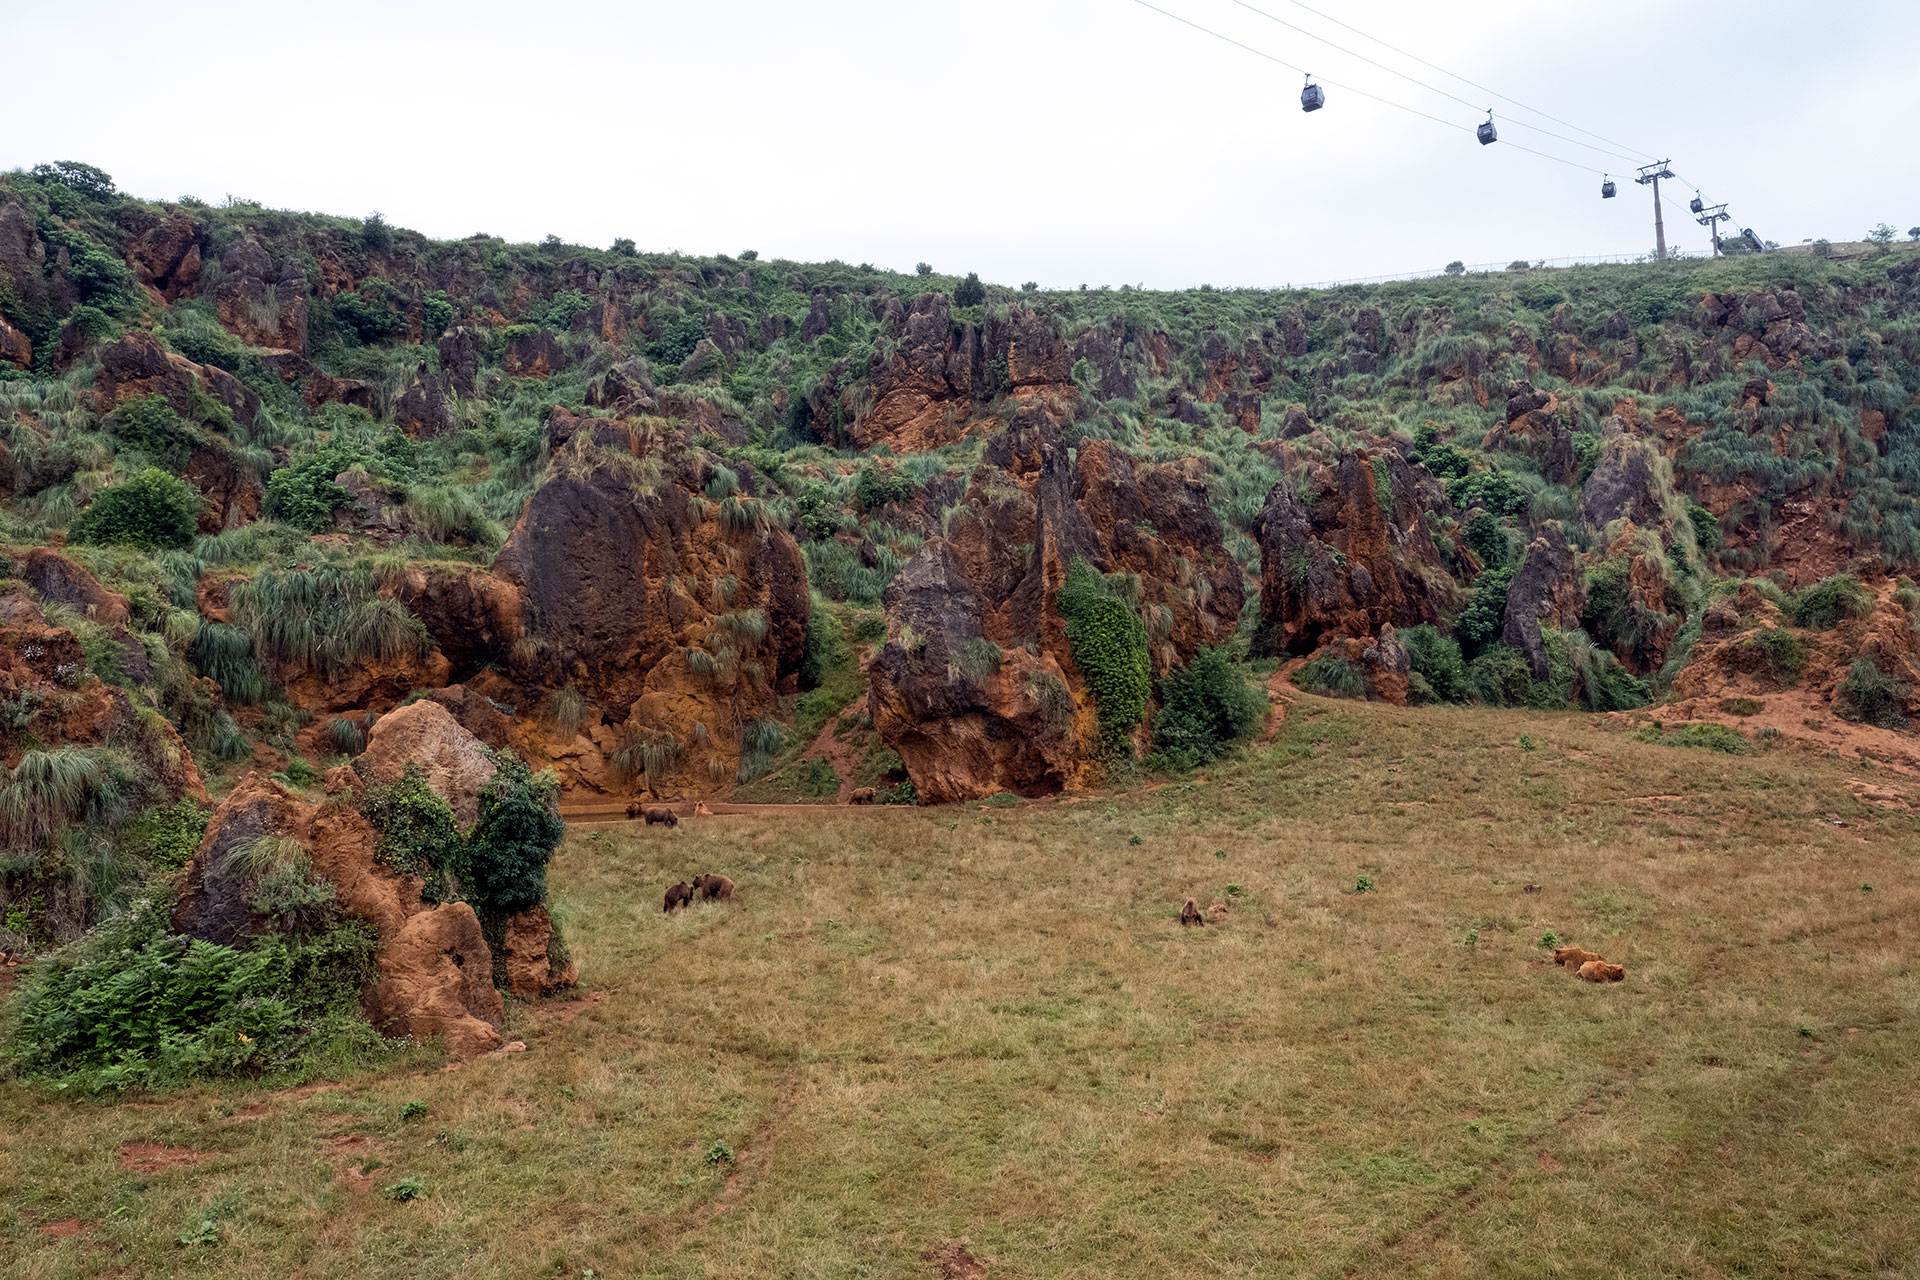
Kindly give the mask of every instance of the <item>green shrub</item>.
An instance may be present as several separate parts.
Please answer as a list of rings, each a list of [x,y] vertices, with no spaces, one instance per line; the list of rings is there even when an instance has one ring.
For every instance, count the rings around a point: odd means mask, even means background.
[[[797,673],[799,686],[804,689],[817,688],[835,671],[850,663],[852,655],[845,638],[845,629],[841,618],[821,599],[816,597],[812,603],[808,618],[805,649]]]
[[[1100,728],[1100,751],[1114,756],[1130,750],[1131,736],[1144,714],[1151,688],[1148,645],[1145,629],[1134,609],[1112,592],[1112,588],[1091,565],[1077,556],[1070,564],[1066,579],[1056,595],[1056,609],[1066,624],[1065,631],[1075,661],[1095,701]]]
[[[1505,471],[1496,468],[1467,473],[1447,483],[1447,494],[1454,506],[1463,510],[1479,507],[1497,517],[1517,516],[1526,510],[1530,500],[1526,490]]]
[[[1468,666],[1466,680],[1468,693],[1475,703],[1498,707],[1528,706],[1533,684],[1530,668],[1524,654],[1503,645],[1492,645],[1476,656]]]
[[[1706,750],[1730,754],[1748,754],[1751,750],[1750,742],[1737,730],[1727,726],[1705,723],[1689,723],[1672,726],[1671,731],[1664,731],[1659,723],[1649,723],[1641,728],[1635,735],[1639,740],[1677,747]]]
[[[1507,592],[1517,569],[1514,565],[1486,570],[1480,575],[1472,593],[1454,624],[1453,633],[1465,652],[1475,654],[1498,641],[1503,632]]]
[[[1162,707],[1152,726],[1155,749],[1179,768],[1192,769],[1217,758],[1229,745],[1251,734],[1261,721],[1265,706],[1264,697],[1247,683],[1224,650],[1201,648],[1187,666],[1169,674],[1161,686]]]
[[[1365,673],[1359,665],[1344,657],[1333,654],[1323,654],[1308,661],[1293,675],[1293,682],[1303,689],[1326,696],[1365,699],[1368,689]]]
[[[986,297],[985,288],[977,273],[969,272],[963,280],[955,286],[952,296],[954,307],[969,307],[982,305]]]
[[[1812,630],[1830,630],[1844,619],[1863,616],[1871,610],[1874,598],[1848,574],[1838,574],[1804,588],[1788,598],[1786,604],[1787,611],[1797,625]]]
[[[890,468],[883,468],[870,461],[861,468],[854,492],[855,503],[864,512],[871,513],[892,502],[904,501],[912,497],[913,487],[911,480]]]
[[[546,899],[546,869],[553,851],[565,834],[565,824],[558,812],[559,783],[550,771],[533,772],[517,755],[509,751],[497,755],[497,774],[481,789],[479,819],[467,843],[466,858],[469,895],[482,917],[510,915],[541,904]]]
[[[204,440],[199,433],[186,425],[167,401],[159,395],[150,395],[125,402],[109,416],[105,424],[110,432],[125,445],[142,451],[155,463],[170,471],[177,471],[184,465],[191,450]]]
[[[817,758],[806,762],[805,788],[807,793],[817,798],[837,795],[841,785],[841,779],[829,761],[823,758]]]
[[[202,502],[201,494],[190,482],[150,466],[123,483],[101,490],[73,524],[70,534],[81,543],[133,545],[147,550],[184,547],[192,543]]]
[[[1459,643],[1430,624],[1419,625],[1399,631],[1399,638],[1409,651],[1413,674],[1419,676],[1431,695],[1431,700],[1443,702],[1464,702],[1468,695],[1465,663]]]
[[[385,1044],[360,1014],[361,989],[374,975],[372,929],[359,922],[340,924],[311,935],[267,934],[243,950],[167,934],[165,906],[149,900],[41,961],[28,972],[14,1003],[6,1052],[21,1075],[92,1093],[134,1087],[169,1088],[201,1076],[265,1076],[300,1071],[304,1065],[352,1060]]]
[[[360,799],[361,812],[378,833],[375,855],[399,872],[421,876],[426,882],[422,895],[430,902],[457,898],[466,871],[464,847],[451,805],[431,790],[417,764],[409,764],[400,779],[368,788]]]
[[[179,869],[190,860],[204,837],[211,813],[190,796],[183,796],[173,804],[152,807],[131,821],[123,836],[128,852],[149,866],[163,870]]]
[[[1806,643],[1790,632],[1781,628],[1767,627],[1756,630],[1743,641],[1743,646],[1758,656],[1763,670],[1783,685],[1792,683],[1804,669],[1808,655]]]
[[[354,496],[333,478],[349,468],[355,459],[341,448],[330,447],[305,454],[269,475],[266,491],[265,512],[271,518],[308,533],[321,533],[329,527],[333,511],[350,504]]]
[[[1509,547],[1505,531],[1498,518],[1485,510],[1474,513],[1468,520],[1464,532],[1464,541],[1486,569],[1501,568],[1509,559]]]
[[[1702,551],[1714,551],[1722,545],[1722,535],[1718,519],[1706,508],[1690,500],[1687,505],[1687,516],[1694,530],[1697,544]]]
[[[444,290],[435,290],[426,294],[422,301],[423,330],[427,339],[431,341],[445,332],[451,323],[455,309]]]
[[[1893,730],[1904,729],[1909,721],[1904,710],[1904,700],[1912,690],[1909,683],[1882,671],[1872,659],[1864,656],[1854,661],[1836,691],[1836,710],[1843,718]]]

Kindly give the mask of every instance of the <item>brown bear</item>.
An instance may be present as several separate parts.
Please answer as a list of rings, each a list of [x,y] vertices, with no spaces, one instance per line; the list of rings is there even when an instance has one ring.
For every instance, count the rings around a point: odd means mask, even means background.
[[[664,913],[672,913],[676,908],[690,904],[694,896],[694,888],[683,881],[672,886],[666,891],[663,908]]]
[[[1209,904],[1208,914],[1216,918],[1225,918],[1229,913],[1229,909],[1225,903],[1216,900]]]
[[[1197,925],[1204,927],[1205,920],[1195,899],[1190,897],[1184,902],[1180,915],[1182,927]]]
[[[694,878],[693,888],[701,893],[706,900],[731,901],[734,885],[730,878],[717,874],[709,873]]]
[[[1591,982],[1618,982],[1624,979],[1624,967],[1616,964],[1610,964],[1597,957],[1582,964],[1578,970],[1578,977]]]
[[[1589,961],[1599,961],[1604,959],[1597,954],[1585,951],[1577,947],[1561,947],[1554,950],[1554,963],[1576,970]]]
[[[674,810],[667,806],[646,806],[643,813],[646,825],[664,824],[670,827],[677,827],[679,820]]]
[[[850,795],[849,803],[853,805],[873,805],[876,801],[876,789],[872,787],[864,787],[853,790]]]
[[[643,805],[638,801],[632,801],[626,807],[625,811],[626,817],[630,820],[634,820],[639,818],[643,811]]]
[[[711,809],[703,801],[696,800],[693,810],[693,816],[700,817],[713,817]]]

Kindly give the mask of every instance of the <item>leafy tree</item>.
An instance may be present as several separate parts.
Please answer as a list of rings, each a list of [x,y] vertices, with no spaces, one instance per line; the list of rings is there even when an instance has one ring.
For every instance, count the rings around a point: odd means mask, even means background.
[[[1161,685],[1162,708],[1154,720],[1153,732],[1155,748],[1178,767],[1191,769],[1217,758],[1232,743],[1249,735],[1260,722],[1265,701],[1244,679],[1223,650],[1202,648],[1187,666],[1168,675]]]
[[[1455,506],[1464,509],[1481,507],[1497,517],[1515,516],[1526,510],[1530,500],[1526,490],[1506,472],[1498,469],[1489,469],[1466,474],[1449,482],[1447,486],[1448,497]]]
[[[962,282],[954,288],[953,301],[956,306],[963,307],[977,306],[984,303],[986,295],[985,289],[976,272],[969,272]]]
[[[1412,672],[1421,677],[1432,700],[1446,702],[1464,702],[1468,694],[1465,665],[1459,643],[1430,624],[1422,624],[1399,631],[1399,638],[1410,652]]]
[[[1444,273],[1449,276],[1458,276],[1464,274],[1465,270],[1464,263],[1460,260],[1455,260],[1448,263],[1444,269]]]
[[[1498,518],[1483,509],[1470,517],[1465,528],[1464,541],[1485,568],[1499,568],[1507,562],[1509,549],[1507,538]]]
[[[148,549],[184,547],[194,538],[203,496],[191,483],[156,467],[149,467],[125,482],[102,490],[75,521],[70,532],[76,541],[97,544],[126,544]]]
[[[422,302],[423,326],[427,336],[433,338],[445,332],[453,318],[454,308],[446,293],[440,289],[427,293]]]
[[[482,790],[480,819],[468,839],[466,855],[469,892],[480,914],[499,916],[526,910],[546,900],[546,867],[566,828],[558,812],[558,782],[549,770],[535,775],[520,757],[508,750],[497,755],[498,771]]]
[[[615,238],[609,251],[616,256],[632,258],[637,256],[637,249],[635,241],[630,238]]]
[[[341,292],[331,301],[335,314],[352,329],[362,342],[372,343],[405,330],[406,320],[400,309],[394,305],[392,288],[383,282],[371,282],[356,292]]]
[[[1897,234],[1896,228],[1883,221],[1879,223],[1867,233],[1867,240],[1884,249],[1891,244]]]
[[[1465,650],[1474,654],[1499,639],[1503,629],[1507,590],[1517,570],[1514,566],[1504,566],[1482,572],[1471,596],[1454,623],[1454,635]]]
[[[809,484],[794,498],[794,512],[810,536],[815,539],[824,539],[832,537],[841,524],[841,512],[823,485]]]
[[[102,200],[118,194],[112,176],[95,166],[73,161],[60,161],[49,164],[35,165],[31,171],[32,176],[43,181],[58,183],[89,199]]]
[[[922,277],[927,277],[933,275],[933,268],[931,264],[921,261],[916,264],[915,271],[917,276]]]
[[[375,251],[385,251],[391,247],[392,239],[391,229],[380,212],[374,211],[365,216],[362,225],[362,243],[367,249]]]

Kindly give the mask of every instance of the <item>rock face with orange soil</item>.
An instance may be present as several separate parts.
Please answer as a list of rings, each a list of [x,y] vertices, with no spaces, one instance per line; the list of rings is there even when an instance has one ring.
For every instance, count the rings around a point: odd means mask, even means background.
[[[137,762],[140,775],[162,804],[188,795],[204,801],[207,794],[195,762],[171,722],[138,708],[127,690],[92,676],[79,637],[71,630],[50,624],[40,606],[17,590],[0,595],[0,702],[21,718],[0,739],[0,768],[13,768],[29,745],[44,748],[118,746]],[[126,632],[117,628],[109,636],[127,638],[121,662],[145,661],[144,649]],[[139,801],[138,792],[125,798]]]
[[[902,332],[889,360],[876,362],[867,374],[873,398],[871,410],[853,421],[849,438],[862,449],[883,441],[898,451],[929,448],[957,439],[973,411],[976,380],[984,371],[981,335],[974,324],[952,322],[946,294],[931,293],[915,298],[901,322]]]
[[[1427,524],[1427,513],[1446,514],[1452,510],[1442,490],[1425,469],[1390,449],[1345,454],[1334,468],[1319,467],[1310,477],[1311,494],[1303,500],[1289,479],[1275,484],[1251,530],[1260,545],[1262,565],[1261,619],[1255,651],[1267,654],[1314,652],[1326,637],[1374,637],[1384,623],[1399,628],[1437,621],[1457,605],[1457,591]]]
[[[166,351],[152,334],[136,330],[100,351],[102,366],[95,381],[95,410],[103,415],[130,399],[159,394],[181,416],[194,416],[193,394],[197,390],[212,396],[229,410],[237,423],[251,426],[260,407],[259,395],[230,373],[216,367],[199,365],[176,353]]]
[[[569,735],[531,727],[528,737],[537,755],[555,764],[571,790],[628,791],[639,760],[651,756],[653,782],[703,789],[734,775],[747,722],[777,715],[776,693],[791,686],[804,651],[809,599],[804,562],[793,536],[774,525],[764,499],[750,495],[751,475],[736,478],[743,491],[711,500],[702,491],[721,474],[717,465],[676,431],[615,420],[575,418],[558,409],[548,424],[555,460],[495,562],[498,576],[521,594],[526,622],[523,640],[510,653],[511,680],[534,697],[571,685],[590,707],[580,730]]]
[[[294,840],[308,854],[314,874],[334,885],[342,913],[369,923],[375,933],[378,981],[363,995],[367,1016],[387,1034],[441,1039],[452,1056],[465,1057],[499,1048],[503,1004],[492,982],[493,960],[473,908],[464,902],[429,903],[422,898],[423,880],[385,866],[377,857],[378,834],[357,808],[337,795],[320,804],[306,804],[273,780],[254,771],[240,782],[215,812],[198,851],[186,869],[171,910],[174,930],[220,944],[241,946],[268,926],[249,903],[259,876],[247,859],[236,855],[265,836]]]
[[[123,627],[131,617],[127,596],[107,590],[89,570],[63,555],[46,548],[33,548],[21,559],[16,568],[19,577],[38,592],[43,600],[64,605],[102,625]]]
[[[198,227],[191,218],[169,212],[156,219],[128,242],[125,258],[137,281],[161,302],[170,302],[190,294],[198,280],[202,264]]]
[[[1082,559],[1102,573],[1136,575],[1154,674],[1163,675],[1202,647],[1230,639],[1244,599],[1239,572],[1222,546],[1223,531],[1200,485],[1177,467],[1138,463],[1106,441],[1091,441],[1072,459],[1045,411],[1027,407],[990,444],[945,535],[928,540],[886,591],[889,639],[872,666],[869,705],[877,732],[901,756],[921,798],[931,801],[971,798],[1007,789],[1033,796],[1071,785],[1085,770],[1092,713],[1053,601],[1073,560]]]
[[[1781,609],[1750,583],[1743,584],[1732,597],[1716,600],[1704,613],[1702,634],[1672,685],[1672,699],[1642,713],[1663,724],[1706,722],[1728,725],[1746,734],[1763,733],[1787,745],[1863,758],[1906,771],[1920,772],[1920,741],[1910,727],[1920,720],[1920,637],[1913,615],[1897,597],[1894,579],[1864,579],[1875,600],[1866,616],[1844,619],[1828,632],[1794,627]],[[1849,674],[1857,661],[1869,662],[1891,685],[1878,725],[1865,720],[1846,690]]]
[[[290,257],[276,269],[272,254],[258,242],[243,238],[228,246],[221,256],[219,282],[213,286],[211,297],[220,323],[251,346],[304,354],[307,346],[307,278],[299,263]]]

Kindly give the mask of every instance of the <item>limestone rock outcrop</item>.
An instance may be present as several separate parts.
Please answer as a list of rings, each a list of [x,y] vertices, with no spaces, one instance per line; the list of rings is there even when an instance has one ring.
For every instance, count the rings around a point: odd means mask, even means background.
[[[365,752],[355,760],[356,769],[372,786],[397,781],[411,767],[419,768],[429,788],[448,802],[464,831],[478,822],[480,792],[497,771],[482,742],[458,722],[446,707],[428,697],[400,707],[379,718],[369,734]]]
[[[1320,468],[1310,475],[1311,494],[1303,500],[1289,479],[1275,484],[1252,528],[1262,558],[1261,625],[1254,644],[1261,654],[1312,653],[1329,636],[1371,637],[1386,623],[1398,628],[1436,621],[1454,608],[1458,594],[1427,523],[1428,513],[1445,514],[1452,510],[1442,490],[1425,469],[1390,449],[1345,454],[1333,468]]]
[[[943,537],[929,538],[887,590],[889,638],[871,669],[869,705],[880,736],[900,754],[921,798],[931,801],[972,798],[1003,789],[1037,795],[1070,785],[1083,776],[1094,719],[1054,601],[1074,559],[1082,559],[1101,573],[1133,575],[1154,674],[1163,675],[1205,646],[1230,639],[1245,598],[1239,572],[1223,545],[1224,533],[1200,483],[1178,466],[1140,463],[1106,441],[1089,441],[1073,458],[1046,411],[1030,406],[991,441]]]

